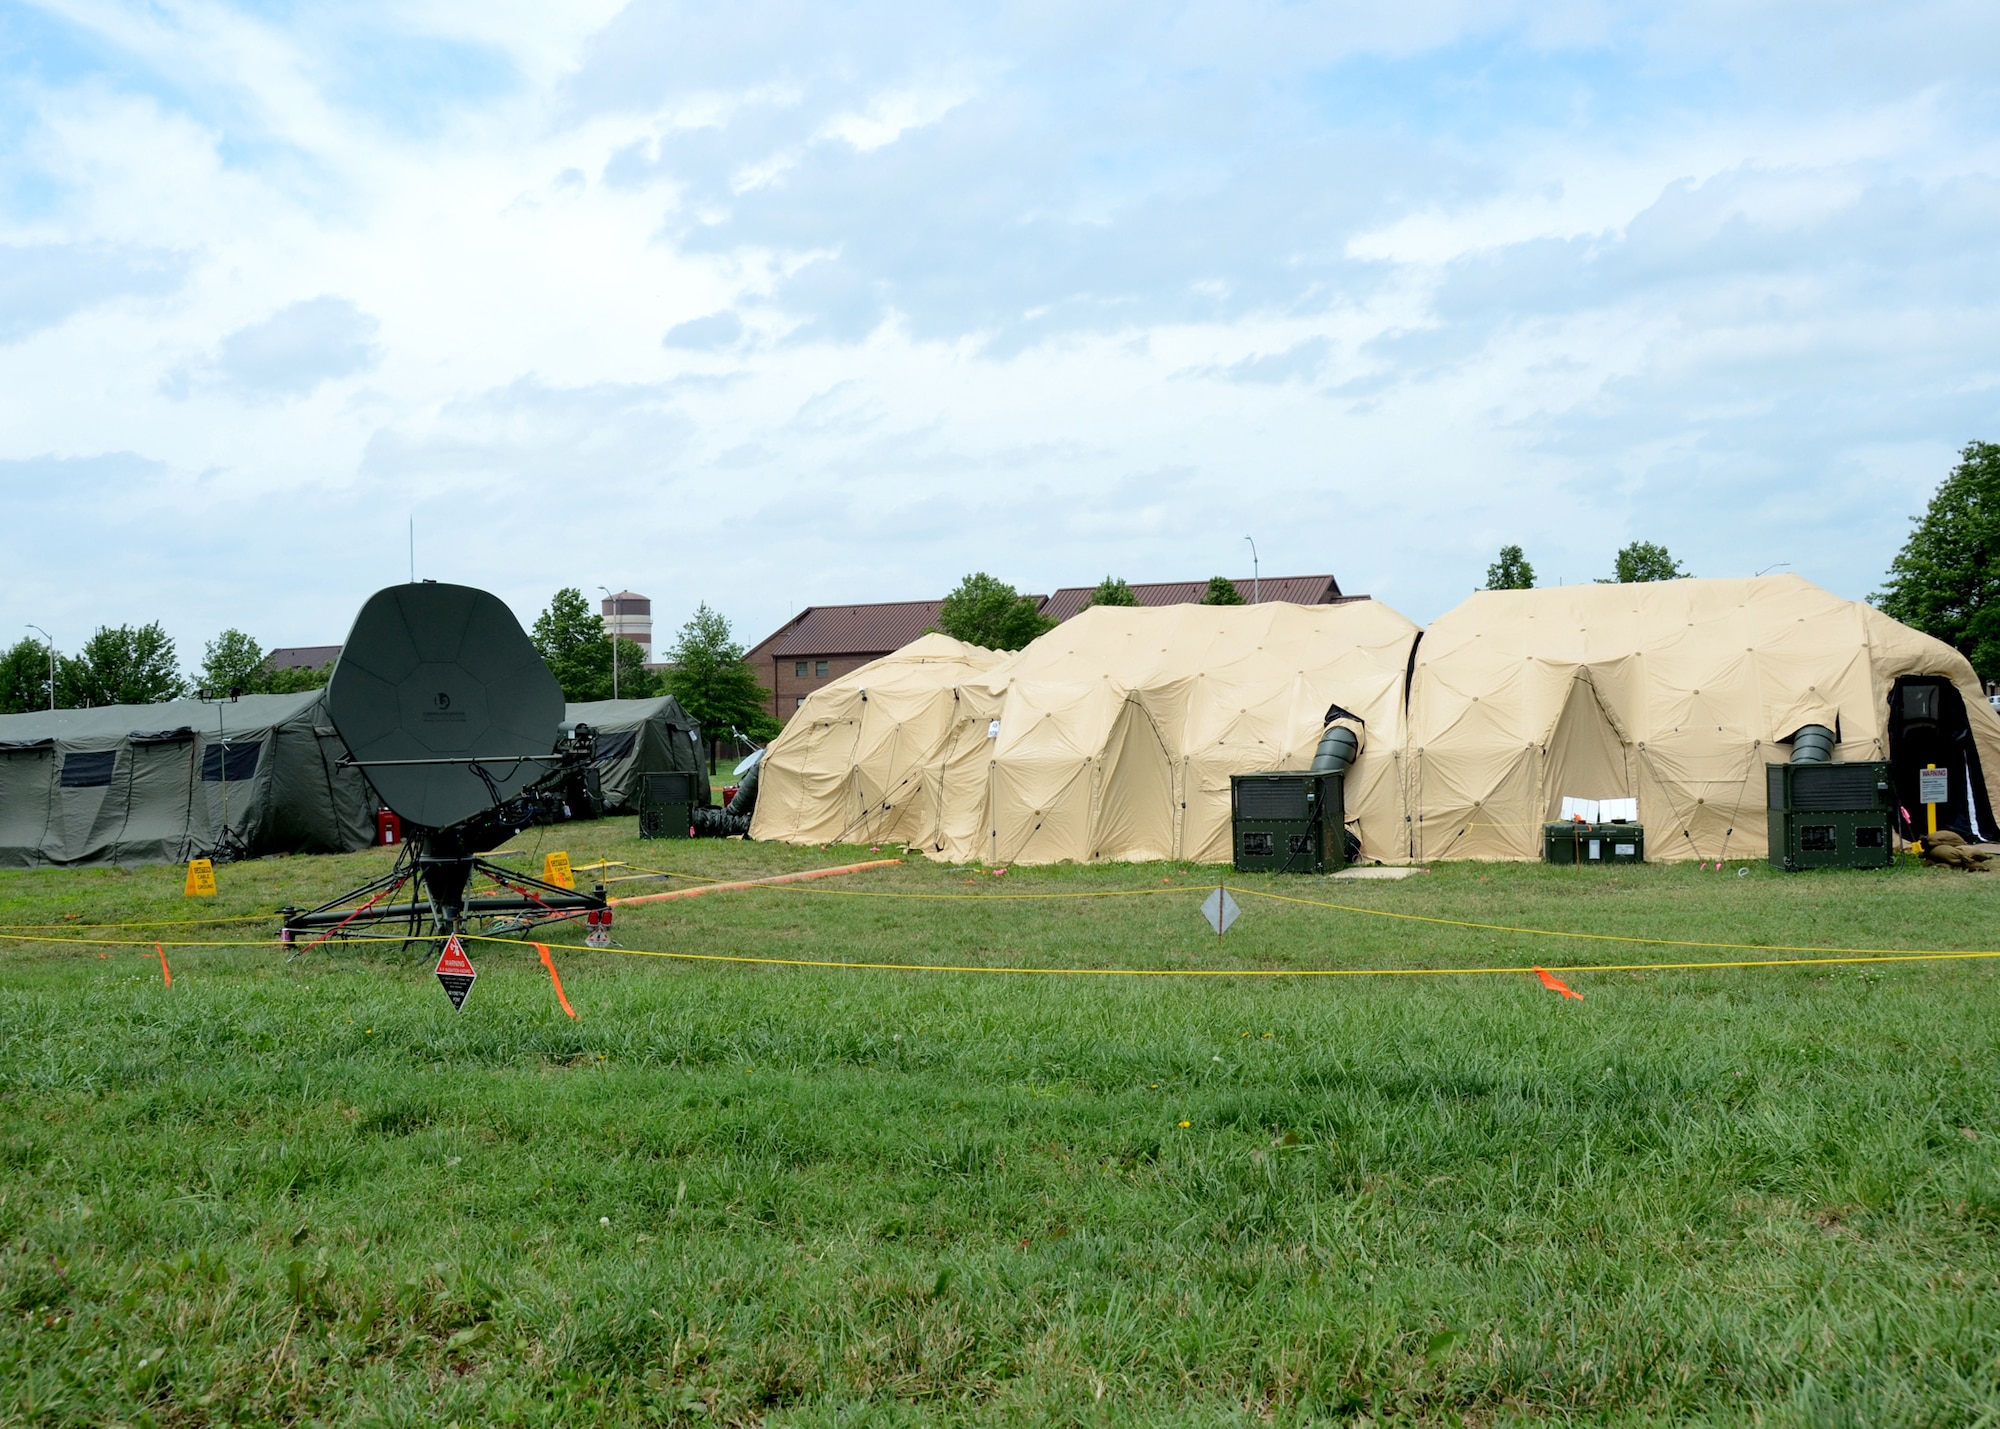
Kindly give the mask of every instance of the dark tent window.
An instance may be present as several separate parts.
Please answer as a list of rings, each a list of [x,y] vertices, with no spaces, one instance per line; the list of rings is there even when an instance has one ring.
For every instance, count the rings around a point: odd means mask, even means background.
[[[261,741],[232,742],[227,749],[226,778],[228,782],[246,782],[254,775],[261,749]],[[206,782],[222,782],[225,776],[224,749],[220,744],[211,744],[204,747],[201,778]]]
[[[60,786],[68,788],[77,788],[107,786],[112,782],[117,755],[115,750],[89,753],[69,753],[64,758],[59,778]]]
[[[631,753],[636,739],[636,731],[626,731],[617,733],[597,736],[595,762],[601,765],[627,757]]]

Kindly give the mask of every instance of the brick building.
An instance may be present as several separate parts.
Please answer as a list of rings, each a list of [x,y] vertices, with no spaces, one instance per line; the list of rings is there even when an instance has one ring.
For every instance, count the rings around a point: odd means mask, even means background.
[[[745,657],[761,684],[773,692],[772,714],[783,723],[814,690],[900,648],[937,626],[942,600],[809,607],[749,651]],[[1247,603],[1255,590],[1262,600],[1309,604],[1332,604],[1365,597],[1344,597],[1331,574],[1235,581]],[[1198,602],[1208,589],[1207,580],[1131,585],[1139,605],[1155,607]],[[1063,622],[1087,607],[1095,586],[1061,588],[1052,596],[1034,598],[1043,614]]]

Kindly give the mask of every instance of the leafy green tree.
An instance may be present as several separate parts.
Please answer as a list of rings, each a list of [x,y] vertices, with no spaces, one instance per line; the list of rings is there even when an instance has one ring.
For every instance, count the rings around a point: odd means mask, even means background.
[[[1489,566],[1485,589],[1493,590],[1533,589],[1535,582],[1535,574],[1520,545],[1506,545],[1501,548],[1496,562]]]
[[[255,639],[232,627],[205,644],[203,665],[198,673],[198,685],[213,694],[226,695],[233,690],[243,694],[261,692],[265,686],[264,653]]]
[[[1122,578],[1107,577],[1095,588],[1087,604],[1093,606],[1135,607],[1139,605],[1139,601],[1128,583]]]
[[[75,657],[63,657],[58,666],[58,704],[67,708],[154,703],[184,697],[189,689],[179,672],[174,644],[158,621],[139,627],[100,627]]]
[[[611,648],[601,615],[594,613],[580,590],[572,587],[559,590],[533,624],[530,638],[556,677],[567,701],[578,702],[612,698]]]
[[[1242,605],[1246,603],[1234,582],[1228,578],[1217,575],[1210,578],[1205,592],[1198,603],[1203,605],[1218,606],[1231,606]]]
[[[1891,565],[1884,589],[1873,597],[1873,603],[1886,614],[1954,646],[1967,657],[1982,680],[2000,679],[2000,445],[1975,441],[1961,450],[1959,463],[1940,486]]]
[[[669,653],[664,687],[700,727],[709,745],[711,762],[719,756],[720,743],[736,728],[755,739],[771,738],[779,727],[769,712],[770,691],[759,684],[751,667],[744,662],[745,649],[734,637],[728,620],[703,602],[680,631]]]
[[[1663,545],[1636,540],[1620,550],[1615,557],[1614,576],[1597,583],[1643,583],[1687,578],[1690,574],[1671,556]]]
[[[298,693],[321,688],[327,684],[333,669],[333,663],[316,668],[303,666],[261,670],[256,688],[261,693],[283,694]]]
[[[1019,650],[1058,623],[1041,614],[1033,597],[1020,594],[1011,586],[981,571],[966,576],[942,603],[938,623],[940,631],[956,639],[991,650]]]
[[[47,645],[32,639],[24,638],[0,656],[0,713],[30,712],[50,709],[50,651]]]

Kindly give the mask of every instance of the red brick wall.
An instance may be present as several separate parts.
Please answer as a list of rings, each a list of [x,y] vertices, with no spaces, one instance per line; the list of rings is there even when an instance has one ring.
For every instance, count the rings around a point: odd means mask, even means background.
[[[799,657],[768,657],[758,673],[760,682],[775,692],[773,714],[781,723],[788,722],[802,698],[825,686],[836,678],[848,674],[881,657],[882,653],[816,657],[805,657],[808,674],[802,678],[795,673]],[[816,673],[823,659],[829,672],[823,677]]]

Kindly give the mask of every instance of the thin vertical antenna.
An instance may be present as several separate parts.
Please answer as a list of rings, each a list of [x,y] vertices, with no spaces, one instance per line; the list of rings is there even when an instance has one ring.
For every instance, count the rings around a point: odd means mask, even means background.
[[[415,583],[414,570],[414,517],[413,512],[409,518],[409,583]]]

